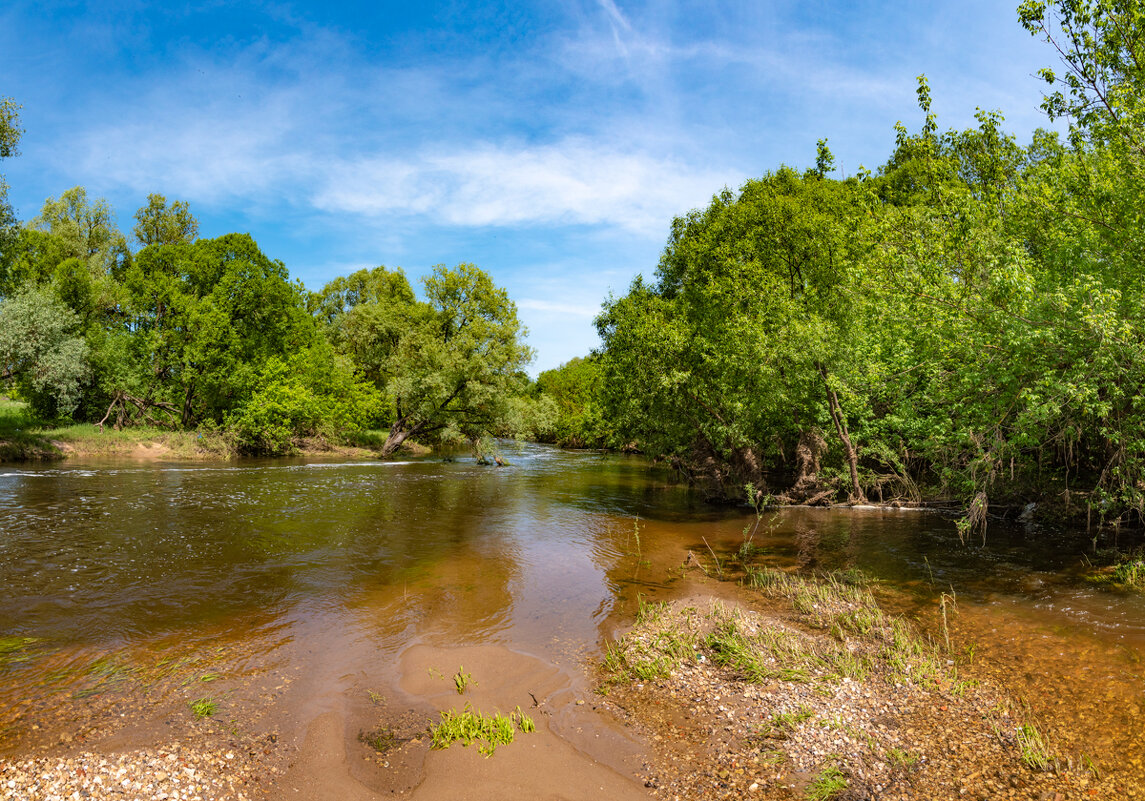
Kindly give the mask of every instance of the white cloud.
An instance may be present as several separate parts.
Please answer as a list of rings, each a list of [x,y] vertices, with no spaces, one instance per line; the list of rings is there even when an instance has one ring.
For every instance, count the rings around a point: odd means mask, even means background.
[[[644,152],[628,151],[585,139],[565,139],[549,145],[521,146],[481,144],[423,153],[408,159],[369,158],[329,164],[313,201],[318,208],[332,212],[348,212],[370,217],[397,214],[423,214],[442,223],[461,226],[503,226],[547,224],[612,226],[641,233],[660,234],[669,218],[705,203],[722,185],[742,180],[733,169],[705,169]]]
[[[527,298],[517,302],[518,308],[522,310],[548,313],[590,319],[594,319],[601,311],[599,302],[593,305],[556,302]]]

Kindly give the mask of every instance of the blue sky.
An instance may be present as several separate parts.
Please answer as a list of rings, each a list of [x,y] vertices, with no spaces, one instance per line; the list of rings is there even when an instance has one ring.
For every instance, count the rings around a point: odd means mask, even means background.
[[[1000,109],[1022,142],[1045,120],[1038,109],[1042,85],[1032,74],[1053,56],[1017,24],[1015,2],[703,2],[584,0],[509,3],[161,2],[7,2],[0,5],[0,94],[22,103],[22,155],[1,165],[20,218],[34,218],[45,199],[78,184],[110,201],[125,232],[150,191],[190,202],[204,237],[245,230],[311,288],[363,266],[403,267],[413,283],[437,263],[475,262],[511,292],[538,354],[533,373],[586,353],[597,343],[591,320],[610,291],[621,295],[636,274],[652,275],[673,217],[707,203],[713,194],[786,163],[801,168],[814,163],[816,139],[826,136],[842,174],[876,167],[889,156],[897,120],[917,130],[916,75],[928,75],[940,128],[972,126],[975,108]]]

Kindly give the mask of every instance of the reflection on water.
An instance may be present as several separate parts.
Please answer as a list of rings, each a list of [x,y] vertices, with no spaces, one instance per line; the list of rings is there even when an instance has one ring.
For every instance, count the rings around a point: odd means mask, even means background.
[[[616,615],[632,611],[639,597],[665,597],[673,591],[685,551],[729,561],[756,520],[738,510],[708,506],[638,459],[511,445],[505,470],[431,459],[402,462],[315,463],[281,460],[236,465],[93,462],[46,469],[0,468],[0,637],[38,638],[28,660],[0,665],[0,710],[30,705],[53,686],[49,676],[118,649],[184,652],[203,642],[260,642],[243,651],[241,670],[304,653],[331,664],[312,681],[340,680],[361,667],[354,660],[395,654],[415,641],[442,644],[499,643],[551,657],[594,652]],[[783,566],[831,569],[858,568],[880,580],[887,603],[927,624],[936,625],[936,599],[942,591],[958,596],[953,632],[985,665],[1026,689],[1032,708],[1106,737],[1098,749],[1114,760],[1145,751],[1141,736],[1144,711],[1145,599],[1092,589],[1079,577],[1088,538],[1032,538],[1024,529],[992,526],[986,547],[962,547],[949,520],[929,513],[806,509],[765,516],[752,539],[764,561]]]
[[[548,593],[578,595],[586,572],[595,573],[590,556],[601,547],[602,520],[613,514],[633,514],[650,505],[663,510],[687,504],[685,492],[648,479],[642,464],[632,460],[527,448],[510,456],[515,466],[503,470],[435,461],[401,463],[244,464],[240,466],[89,465],[47,470],[6,470],[0,479],[0,631],[69,642],[127,640],[253,610],[289,615],[341,603],[358,591],[410,583],[445,559],[468,563],[459,582],[496,582],[519,593],[543,583]],[[513,605],[509,594],[479,604],[504,616]]]

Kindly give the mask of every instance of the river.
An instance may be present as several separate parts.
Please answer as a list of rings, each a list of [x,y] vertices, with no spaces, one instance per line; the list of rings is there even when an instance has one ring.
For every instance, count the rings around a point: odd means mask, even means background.
[[[507,468],[482,467],[469,458],[347,462],[289,460],[197,463],[71,461],[47,467],[0,466],[0,633],[10,652],[0,663],[0,754],[52,745],[59,730],[102,732],[99,719],[126,695],[166,684],[168,697],[186,699],[188,676],[212,686],[223,704],[280,696],[272,714],[303,732],[324,714],[340,709],[350,732],[368,715],[367,695],[416,669],[455,670],[462,655],[495,672],[496,654],[483,663],[483,648],[523,655],[556,671],[570,695],[589,691],[582,667],[600,658],[604,643],[631,618],[640,599],[672,598],[690,585],[681,565],[689,549],[715,573],[717,558],[727,571],[755,517],[742,509],[711,506],[639,458],[506,444]],[[1102,765],[1127,764],[1145,754],[1145,599],[1090,586],[1082,575],[1090,539],[992,523],[985,544],[961,545],[949,518],[920,511],[799,509],[764,515],[752,540],[762,562],[782,567],[859,569],[877,579],[883,601],[937,637],[952,635],[967,663],[1014,686],[1067,749]],[[947,595],[945,632],[938,601]]]

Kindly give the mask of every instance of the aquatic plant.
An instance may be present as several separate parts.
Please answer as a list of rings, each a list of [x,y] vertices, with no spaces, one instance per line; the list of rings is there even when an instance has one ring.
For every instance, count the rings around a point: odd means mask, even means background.
[[[384,726],[368,732],[361,731],[358,736],[359,741],[368,745],[377,752],[383,754],[392,749],[401,742],[395,733],[390,729]]]
[[[40,642],[40,638],[20,636],[6,636],[0,638],[0,666],[8,665],[32,659],[31,647]]]
[[[216,701],[208,697],[203,697],[190,702],[189,706],[196,719],[202,719],[214,715],[217,710],[218,706]]]
[[[463,666],[459,666],[458,672],[453,675],[454,684],[458,694],[463,694],[471,683],[476,684],[472,678],[472,674],[465,672]]]
[[[478,751],[487,757],[494,753],[497,746],[511,743],[514,739],[514,719],[496,712],[492,717],[471,709],[468,703],[463,710],[445,710],[440,713],[440,722],[430,727],[431,741],[431,749],[444,749],[458,741],[465,747],[477,742]]]

